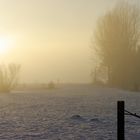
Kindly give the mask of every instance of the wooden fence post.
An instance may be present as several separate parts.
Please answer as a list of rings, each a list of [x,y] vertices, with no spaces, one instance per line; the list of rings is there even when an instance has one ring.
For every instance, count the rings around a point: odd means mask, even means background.
[[[124,113],[125,105],[124,101],[118,101],[117,104],[117,140],[125,140],[125,114]]]

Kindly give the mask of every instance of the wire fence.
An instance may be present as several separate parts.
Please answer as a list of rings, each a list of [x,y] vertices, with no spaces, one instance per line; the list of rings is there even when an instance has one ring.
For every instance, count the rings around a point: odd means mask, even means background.
[[[133,113],[129,111],[125,110],[125,102],[123,101],[118,101],[117,104],[117,140],[125,140],[125,115],[128,115],[133,116],[140,119],[140,115],[138,115],[135,113]]]

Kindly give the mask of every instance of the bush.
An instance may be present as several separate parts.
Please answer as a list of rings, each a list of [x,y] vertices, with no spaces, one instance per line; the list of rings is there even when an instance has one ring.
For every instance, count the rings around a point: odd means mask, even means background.
[[[52,82],[48,83],[48,88],[50,89],[54,89],[56,87],[54,82],[50,81]]]

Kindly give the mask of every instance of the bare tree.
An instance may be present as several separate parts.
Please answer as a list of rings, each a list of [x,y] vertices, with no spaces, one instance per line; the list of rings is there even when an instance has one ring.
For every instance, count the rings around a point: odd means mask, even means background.
[[[9,66],[4,65],[0,65],[0,92],[9,92],[14,88],[15,88],[18,83],[18,77],[20,69],[20,65],[12,64],[7,65]]]
[[[107,68],[107,81],[110,86],[114,86],[124,88],[133,88],[135,83],[135,85],[140,83],[137,83],[140,79],[140,78],[137,77],[140,72],[140,71],[136,70],[137,66],[140,69],[138,62],[140,59],[139,53],[140,51],[139,42],[140,44],[140,12],[138,8],[137,7],[126,2],[122,2],[117,5],[111,11],[107,12],[104,16],[99,19],[94,35],[95,42],[93,47],[101,62],[101,65]]]

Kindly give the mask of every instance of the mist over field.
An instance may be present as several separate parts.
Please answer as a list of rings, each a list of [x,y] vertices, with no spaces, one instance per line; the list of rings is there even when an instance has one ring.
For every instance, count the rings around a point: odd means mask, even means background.
[[[29,0],[31,1],[25,0],[0,0],[1,10],[0,14],[1,20],[0,36],[4,38],[11,38],[8,40],[13,40],[9,45],[10,47],[0,55],[0,63],[7,63],[14,62],[22,65],[21,74],[21,81],[26,82],[48,82],[52,80],[56,81],[59,80],[62,82],[90,82],[91,80],[90,75],[92,68],[93,61],[91,61],[92,56],[90,46],[94,27],[99,16],[112,7],[116,2],[115,0],[109,0],[105,2],[102,0],[98,1],[86,0],[88,1],[81,0],[73,1],[67,0],[58,0],[60,1],[52,0]]]
[[[0,140],[84,140],[116,140],[118,132],[119,120],[124,123],[124,135],[127,140],[140,140],[140,124],[139,120],[140,116],[140,52],[140,1],[138,0],[85,0],[0,0]],[[117,105],[118,101],[125,104],[124,108],[120,111]],[[121,119],[118,117],[121,113]],[[123,131],[123,127],[119,128]]]

